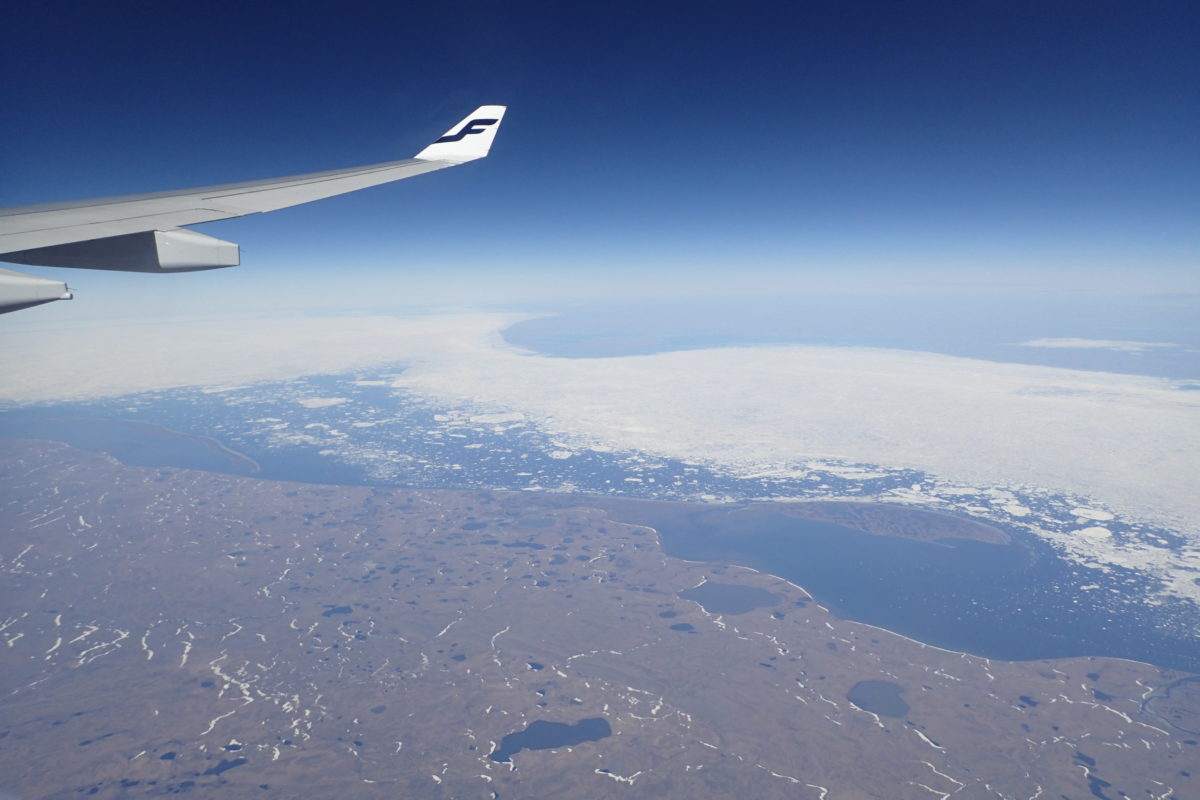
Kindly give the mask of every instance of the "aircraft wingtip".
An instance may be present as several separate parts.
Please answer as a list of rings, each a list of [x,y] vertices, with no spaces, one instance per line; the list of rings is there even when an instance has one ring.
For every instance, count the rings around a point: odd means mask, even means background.
[[[416,155],[416,159],[448,161],[459,163],[484,157],[488,154],[507,107],[502,105],[484,105],[477,109],[449,130],[445,134]]]

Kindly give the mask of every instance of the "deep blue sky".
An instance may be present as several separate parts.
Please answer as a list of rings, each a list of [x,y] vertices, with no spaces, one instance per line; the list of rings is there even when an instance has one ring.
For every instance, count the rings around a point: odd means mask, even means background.
[[[522,4],[518,3],[146,3],[73,1],[12,4],[0,19],[5,35],[0,205],[19,204],[219,183],[408,157],[480,103],[511,106],[491,157],[480,163],[305,207],[198,228],[244,245],[243,267],[221,285],[247,287],[287,274],[293,283],[340,265],[369,280],[395,274],[436,298],[430,275],[443,275],[452,300],[468,285],[512,300],[513,282],[596,291],[625,282],[652,292],[671,282],[728,289],[733,274],[744,274],[754,290],[770,290],[772,281],[843,269],[855,281],[1026,282],[1051,273],[1064,282],[1137,278],[1154,290],[1179,291],[1200,261],[1200,6],[1193,2],[871,2]],[[69,274],[74,284],[126,287],[145,277]],[[176,284],[208,291],[215,273]]]

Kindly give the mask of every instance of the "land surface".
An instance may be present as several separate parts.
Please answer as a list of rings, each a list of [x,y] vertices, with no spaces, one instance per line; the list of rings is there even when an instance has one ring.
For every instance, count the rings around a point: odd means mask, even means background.
[[[1200,795],[1197,705],[1190,676],[1128,661],[1095,658],[1009,663],[949,652],[831,615],[797,586],[753,570],[667,558],[652,527],[615,521],[599,503],[536,494],[314,486],[182,470],[123,467],[105,456],[41,442],[0,442],[0,570],[0,787],[21,797],[139,797],[175,794],[276,797],[807,797],[837,800],[961,797],[1194,797]],[[504,763],[489,758],[503,738],[539,720],[570,725],[598,718],[608,722],[612,736],[561,748],[523,750]],[[745,613],[717,613],[678,594],[708,582],[770,593],[778,603],[753,602]],[[963,536],[945,516],[929,522],[934,539]],[[920,512],[911,512],[895,529],[919,536]],[[881,513],[858,511],[860,524]]]

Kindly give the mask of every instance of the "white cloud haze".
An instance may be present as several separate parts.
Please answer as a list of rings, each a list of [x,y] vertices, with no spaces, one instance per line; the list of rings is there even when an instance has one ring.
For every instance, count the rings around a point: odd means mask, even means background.
[[[879,349],[805,346],[739,347],[613,358],[569,359],[533,355],[504,344],[500,332],[524,314],[448,314],[416,317],[288,318],[234,317],[51,328],[9,336],[0,358],[0,399],[21,402],[111,396],[171,387],[240,384],[393,364],[409,365],[396,385],[445,404],[522,412],[549,432],[578,444],[647,452],[742,472],[818,458],[923,470],[946,479],[978,485],[1035,486],[1096,498],[1110,507],[1178,529],[1196,526],[1200,504],[1191,482],[1200,469],[1200,397],[1162,379],[998,363],[933,354]]]

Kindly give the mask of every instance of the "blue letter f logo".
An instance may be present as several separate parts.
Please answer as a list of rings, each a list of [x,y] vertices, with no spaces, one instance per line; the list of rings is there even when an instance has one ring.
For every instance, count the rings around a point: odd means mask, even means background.
[[[485,128],[496,123],[498,119],[490,119],[482,118],[480,119],[473,119],[466,123],[457,133],[449,134],[438,139],[434,144],[448,143],[461,141],[466,136],[483,132]]]

